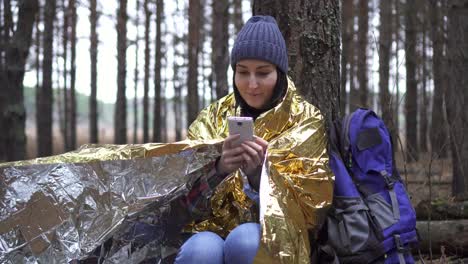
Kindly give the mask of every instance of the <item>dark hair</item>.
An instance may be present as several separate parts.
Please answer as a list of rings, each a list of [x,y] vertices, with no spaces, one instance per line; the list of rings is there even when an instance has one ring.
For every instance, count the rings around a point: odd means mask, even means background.
[[[287,90],[288,83],[287,79],[287,75],[283,72],[276,66],[277,76],[277,80],[274,89],[272,97],[269,103],[265,108],[259,109],[249,106],[245,100],[241,96],[235,83],[235,77],[236,71],[234,71],[233,78],[234,95],[236,102],[236,107],[241,107],[241,116],[250,116],[255,120],[259,115],[273,108],[281,102]]]

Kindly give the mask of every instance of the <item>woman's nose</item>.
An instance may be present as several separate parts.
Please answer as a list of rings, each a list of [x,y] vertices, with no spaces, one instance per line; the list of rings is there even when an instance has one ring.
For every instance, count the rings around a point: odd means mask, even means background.
[[[249,81],[249,88],[253,89],[258,87],[258,84],[256,79],[255,76],[250,76]]]

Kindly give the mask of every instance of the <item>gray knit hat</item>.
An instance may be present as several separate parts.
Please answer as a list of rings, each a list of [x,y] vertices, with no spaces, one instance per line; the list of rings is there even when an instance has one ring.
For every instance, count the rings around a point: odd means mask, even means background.
[[[236,63],[243,59],[257,59],[267,61],[274,64],[282,71],[287,74],[288,68],[288,57],[284,38],[280,31],[276,21],[272,16],[252,16],[246,23],[240,31],[235,42],[231,52],[231,67],[235,70]]]

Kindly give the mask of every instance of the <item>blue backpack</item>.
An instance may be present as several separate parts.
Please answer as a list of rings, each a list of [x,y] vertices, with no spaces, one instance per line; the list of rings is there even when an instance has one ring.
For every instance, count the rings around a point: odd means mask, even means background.
[[[409,247],[418,244],[418,237],[416,229],[416,215],[396,167],[394,160],[391,137],[388,130],[383,122],[373,111],[366,109],[359,109],[335,123],[330,129],[330,166],[335,176],[335,181],[333,205],[328,216],[326,225],[328,238],[327,244],[333,249],[340,263],[415,263]]]

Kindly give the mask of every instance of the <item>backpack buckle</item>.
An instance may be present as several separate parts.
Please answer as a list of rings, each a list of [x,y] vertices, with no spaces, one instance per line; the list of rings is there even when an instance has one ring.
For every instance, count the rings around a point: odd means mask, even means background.
[[[383,177],[387,186],[389,189],[393,189],[394,185],[395,185],[395,181],[392,180],[392,179],[387,172],[388,171],[382,170],[380,173]]]

